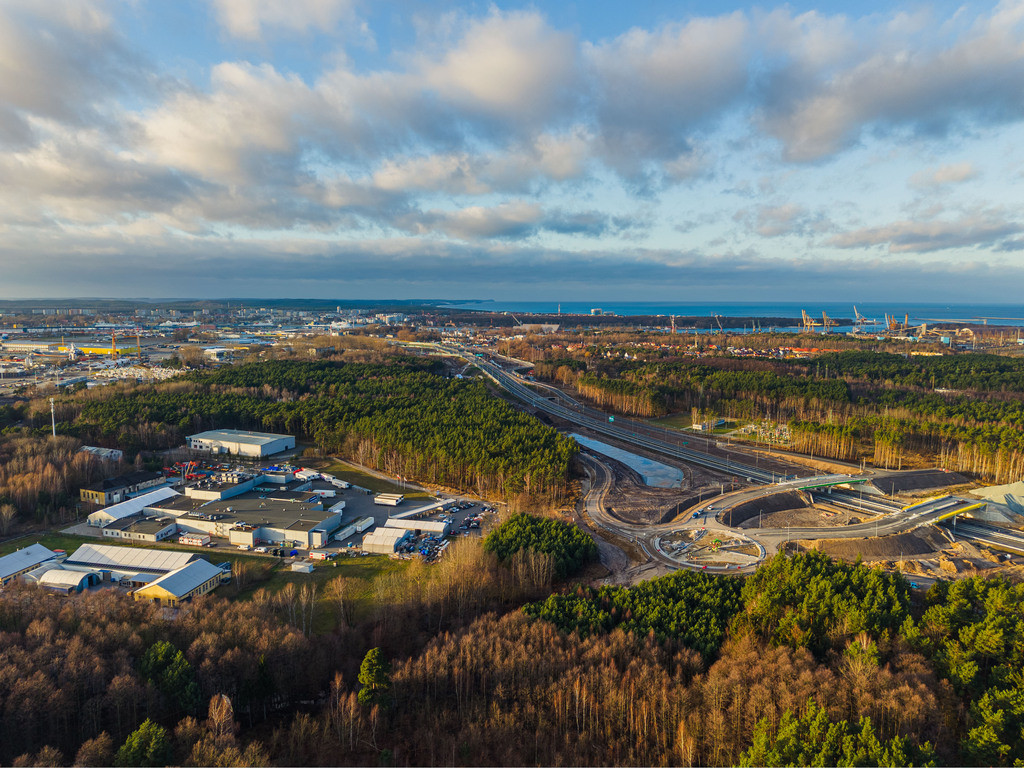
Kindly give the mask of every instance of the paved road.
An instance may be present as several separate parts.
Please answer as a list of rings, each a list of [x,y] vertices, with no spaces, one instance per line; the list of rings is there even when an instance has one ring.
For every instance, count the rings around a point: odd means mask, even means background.
[[[665,533],[689,528],[704,527],[746,537],[760,544],[768,556],[792,539],[857,538],[897,534],[949,520],[980,505],[973,500],[942,498],[925,502],[903,509],[897,504],[875,496],[866,498],[838,490],[831,491],[835,501],[878,514],[876,519],[869,522],[838,527],[802,527],[739,529],[723,522],[729,509],[740,504],[817,484],[864,480],[866,475],[882,477],[899,473],[890,471],[865,470],[850,464],[857,476],[830,475],[807,477],[812,471],[802,467],[788,477],[782,477],[776,472],[744,463],[742,453],[723,457],[712,454],[714,441],[701,438],[706,451],[690,449],[677,433],[622,418],[616,423],[604,413],[583,406],[558,390],[552,399],[542,396],[498,365],[461,348],[438,345],[439,350],[471,360],[502,388],[531,406],[573,424],[658,454],[728,474],[744,477],[751,483],[768,484],[735,492],[695,506],[684,514],[685,522],[639,526],[623,522],[606,512],[604,501],[613,481],[607,466],[594,456],[584,455],[593,477],[592,488],[586,499],[587,513],[599,527],[634,541],[651,559],[673,567],[684,567],[679,561],[669,557],[658,548],[657,541]],[[964,537],[1024,553],[1024,536],[972,522],[970,526],[961,526],[958,533]],[[697,520],[693,513],[699,510],[706,511]],[[710,506],[715,514],[712,518],[706,513]]]

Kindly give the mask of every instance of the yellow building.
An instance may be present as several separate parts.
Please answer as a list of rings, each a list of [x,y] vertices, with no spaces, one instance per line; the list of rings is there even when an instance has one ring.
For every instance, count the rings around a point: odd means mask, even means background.
[[[176,607],[195,596],[207,594],[221,584],[225,574],[221,569],[205,560],[196,560],[181,568],[166,574],[135,590],[133,594],[135,600],[147,600],[161,606]]]

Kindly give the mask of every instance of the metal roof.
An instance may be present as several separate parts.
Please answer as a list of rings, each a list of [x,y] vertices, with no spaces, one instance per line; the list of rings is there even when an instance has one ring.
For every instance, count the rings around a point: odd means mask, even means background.
[[[223,429],[225,430],[212,430],[188,436],[189,440],[197,439],[215,441],[230,442],[253,445],[264,445],[282,439],[292,437],[288,435],[284,435],[268,433],[250,432]]]
[[[36,543],[0,558],[0,579],[4,579],[57,557],[56,553],[41,545]]]
[[[378,527],[366,535],[363,540],[364,546],[368,543],[377,544],[392,544],[412,534],[409,530],[397,528]]]
[[[220,568],[205,560],[197,560],[183,567],[165,575],[149,583],[144,589],[149,589],[158,586],[176,597],[180,598],[213,578],[221,578],[224,574]]]
[[[45,572],[39,577],[38,584],[49,586],[57,586],[67,588],[77,588],[82,581],[87,579],[92,574],[99,575],[91,571],[73,571],[56,568]]]
[[[185,552],[92,544],[82,544],[65,562],[70,565],[82,565],[95,568],[135,571],[154,573],[167,573],[180,568],[199,558],[197,554]]]
[[[416,530],[445,533],[450,529],[450,523],[438,520],[414,520],[390,518],[385,525],[386,528],[402,529],[407,530]]]
[[[164,487],[97,511],[91,514],[90,518],[95,516],[98,518],[109,517],[111,521],[122,519],[142,511],[146,507],[180,495],[180,494],[169,487]]]

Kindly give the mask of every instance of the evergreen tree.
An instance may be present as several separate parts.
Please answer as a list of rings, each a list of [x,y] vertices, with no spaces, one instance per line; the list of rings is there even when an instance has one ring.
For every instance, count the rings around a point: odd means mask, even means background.
[[[118,749],[114,762],[116,766],[141,766],[157,768],[167,765],[171,757],[171,740],[166,729],[147,718],[134,732],[130,734],[123,745]]]
[[[362,662],[358,676],[358,680],[362,687],[358,694],[358,701],[364,705],[383,704],[391,686],[390,664],[384,660],[380,648],[373,648],[367,652]]]

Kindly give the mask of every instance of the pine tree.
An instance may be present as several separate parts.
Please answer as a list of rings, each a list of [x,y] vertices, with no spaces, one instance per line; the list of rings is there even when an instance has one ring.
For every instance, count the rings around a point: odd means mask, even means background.
[[[361,665],[358,680],[362,686],[358,694],[358,701],[367,706],[378,704],[383,705],[383,701],[391,687],[390,670],[390,664],[383,659],[380,648],[373,648],[367,652]]]

